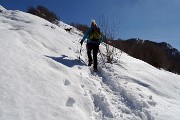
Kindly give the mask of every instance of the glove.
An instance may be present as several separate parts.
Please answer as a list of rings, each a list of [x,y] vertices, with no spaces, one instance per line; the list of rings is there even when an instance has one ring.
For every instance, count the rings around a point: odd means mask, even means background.
[[[81,46],[83,43],[83,41],[80,41]]]

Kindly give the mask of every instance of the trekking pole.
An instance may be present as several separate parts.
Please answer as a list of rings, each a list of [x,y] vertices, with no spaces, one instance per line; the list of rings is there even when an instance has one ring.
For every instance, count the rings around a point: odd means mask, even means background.
[[[80,57],[82,49],[82,43],[81,46],[79,55],[79,59],[80,61]]]
[[[106,69],[107,69],[106,65],[101,52],[100,53],[100,49],[99,52],[101,56],[101,58]]]

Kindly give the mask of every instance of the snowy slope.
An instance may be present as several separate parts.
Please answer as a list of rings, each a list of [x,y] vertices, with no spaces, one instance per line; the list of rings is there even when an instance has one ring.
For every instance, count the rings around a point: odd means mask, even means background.
[[[180,76],[166,71],[157,69],[150,65],[140,60],[131,57],[124,53],[112,64],[106,64],[105,68],[102,58],[99,54],[99,73],[92,73],[83,61],[79,62],[78,59],[80,46],[79,41],[82,37],[82,33],[73,28],[70,34],[63,29],[70,26],[62,22],[60,27],[53,25],[47,21],[36,16],[16,10],[16,11],[7,10],[0,6],[0,53],[1,57],[0,64],[0,120],[166,120],[180,120]],[[81,58],[86,62],[87,60],[86,52],[84,44]],[[105,50],[103,44],[100,48],[103,54]]]

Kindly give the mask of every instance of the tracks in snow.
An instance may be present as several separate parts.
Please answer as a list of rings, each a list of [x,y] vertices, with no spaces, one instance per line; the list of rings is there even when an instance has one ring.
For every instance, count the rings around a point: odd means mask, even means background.
[[[91,94],[94,105],[94,108],[95,112],[99,114],[99,115],[98,119],[109,120],[127,119],[132,119],[139,120],[143,119],[144,120],[152,120],[154,119],[151,114],[148,110],[149,106],[146,102],[138,100],[134,95],[133,97],[133,93],[131,93],[125,89],[123,84],[128,84],[126,83],[119,83],[118,79],[116,79],[121,77],[117,75],[119,74],[113,74],[112,69],[110,68],[106,71],[101,68],[99,68],[99,72],[95,73],[90,70],[88,79],[96,86],[99,92],[97,93],[92,90],[89,90]]]

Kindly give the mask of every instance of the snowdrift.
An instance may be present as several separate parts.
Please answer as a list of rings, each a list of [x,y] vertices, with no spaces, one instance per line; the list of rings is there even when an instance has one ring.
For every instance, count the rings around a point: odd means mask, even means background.
[[[65,31],[64,28],[73,27],[61,22],[59,26],[54,25],[45,20],[33,15],[16,10],[15,11],[7,10],[0,5],[0,53],[1,57],[0,64],[0,120],[122,120],[179,120],[180,116],[180,76],[166,71],[157,69],[150,65],[140,60],[133,58],[125,53],[123,53],[117,57],[113,64],[106,63],[106,68],[99,54],[99,65],[97,73],[93,73],[90,68],[86,66],[87,57],[84,43],[81,58],[84,61],[79,61],[78,59],[80,47],[79,40],[82,39],[82,33],[74,28],[69,32]],[[105,53],[105,49],[103,45],[101,45],[100,49],[102,53]]]

